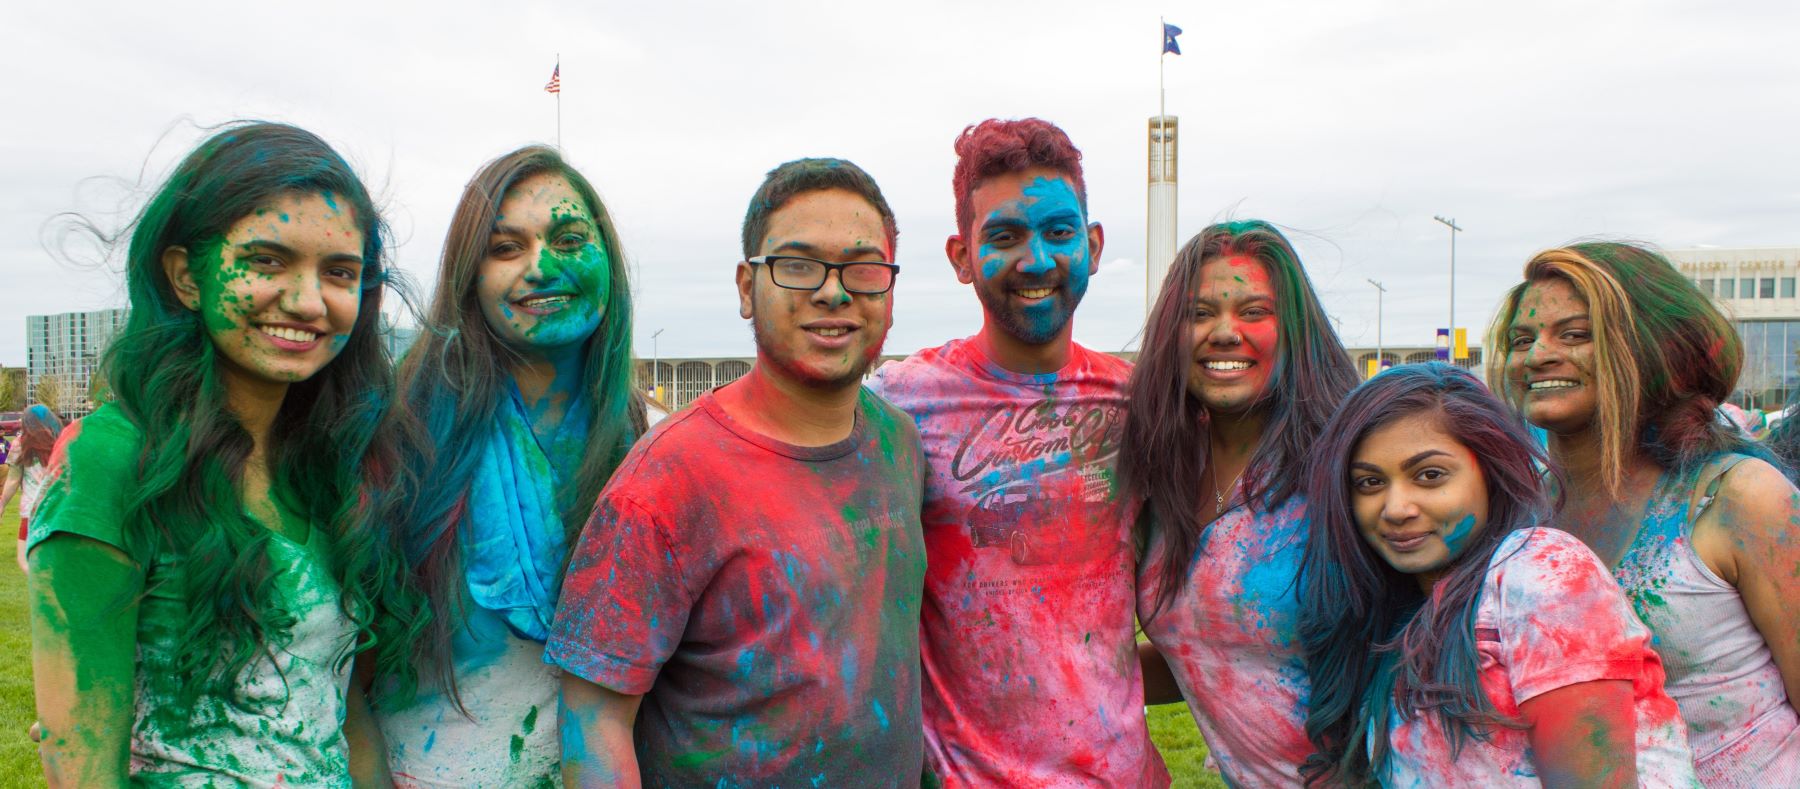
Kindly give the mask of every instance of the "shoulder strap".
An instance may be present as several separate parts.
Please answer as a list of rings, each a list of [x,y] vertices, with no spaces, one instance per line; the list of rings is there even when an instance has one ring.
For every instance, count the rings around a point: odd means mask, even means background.
[[[1730,453],[1710,463],[1702,469],[1694,489],[1694,495],[1690,503],[1689,525],[1696,523],[1713,502],[1716,497],[1724,475],[1741,462],[1750,459],[1746,454]]]

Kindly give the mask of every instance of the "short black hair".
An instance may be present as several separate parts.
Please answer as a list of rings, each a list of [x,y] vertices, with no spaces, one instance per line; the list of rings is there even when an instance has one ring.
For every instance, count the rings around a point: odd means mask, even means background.
[[[742,227],[742,242],[745,259],[755,256],[767,233],[769,216],[794,197],[805,192],[829,189],[843,189],[864,198],[876,209],[881,218],[890,256],[895,252],[897,236],[897,225],[894,214],[871,176],[852,162],[835,158],[806,158],[785,162],[769,172],[751,200]]]

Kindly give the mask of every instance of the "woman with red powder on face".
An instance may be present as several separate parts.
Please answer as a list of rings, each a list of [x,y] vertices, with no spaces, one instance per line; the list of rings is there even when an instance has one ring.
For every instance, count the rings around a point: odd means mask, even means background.
[[[1306,731],[1318,750],[1304,768],[1309,784],[1335,786],[1694,786],[1696,777],[1675,704],[1662,690],[1663,672],[1647,631],[1592,551],[1567,533],[1536,526],[1547,510],[1537,449],[1517,418],[1468,372],[1439,362],[1390,369],[1354,391],[1324,429],[1306,477],[1312,530],[1302,574],[1301,636],[1313,693]]]
[[[1736,384],[1744,355],[1737,333],[1709,299],[1659,254],[1624,243],[1586,243],[1542,252],[1526,264],[1525,281],[1510,291],[1496,317],[1490,338],[1489,378],[1529,422],[1547,431],[1549,456],[1568,482],[1556,524],[1586,542],[1621,582],[1637,613],[1650,628],[1667,670],[1669,694],[1682,706],[1701,781],[1710,787],[1800,786],[1800,719],[1793,705],[1800,688],[1800,493],[1746,436],[1714,415]]]
[[[1178,253],[1148,324],[1143,351],[1132,374],[1120,472],[1127,493],[1145,499],[1138,578],[1138,617],[1153,646],[1142,648],[1147,703],[1173,703],[1185,697],[1225,778],[1235,785],[1298,786],[1300,765],[1312,751],[1303,729],[1309,691],[1298,642],[1295,582],[1306,540],[1306,506],[1298,472],[1332,410],[1357,381],[1352,364],[1329,323],[1291,245],[1275,227],[1259,220],[1209,226]]]

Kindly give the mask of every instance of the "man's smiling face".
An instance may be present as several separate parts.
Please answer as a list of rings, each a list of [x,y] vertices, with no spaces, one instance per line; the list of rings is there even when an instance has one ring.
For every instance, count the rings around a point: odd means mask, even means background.
[[[997,175],[985,180],[970,193],[973,220],[962,236],[951,238],[950,252],[960,280],[972,284],[991,322],[1018,341],[1035,346],[1054,341],[1064,333],[1097,265],[1099,235],[1089,229],[1076,187],[1067,175],[1050,168],[1039,167]]]

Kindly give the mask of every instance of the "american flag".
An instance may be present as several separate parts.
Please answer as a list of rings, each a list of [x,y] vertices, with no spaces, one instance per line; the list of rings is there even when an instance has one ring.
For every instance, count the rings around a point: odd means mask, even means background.
[[[545,85],[544,90],[549,93],[560,94],[560,63],[554,69],[550,81]]]

